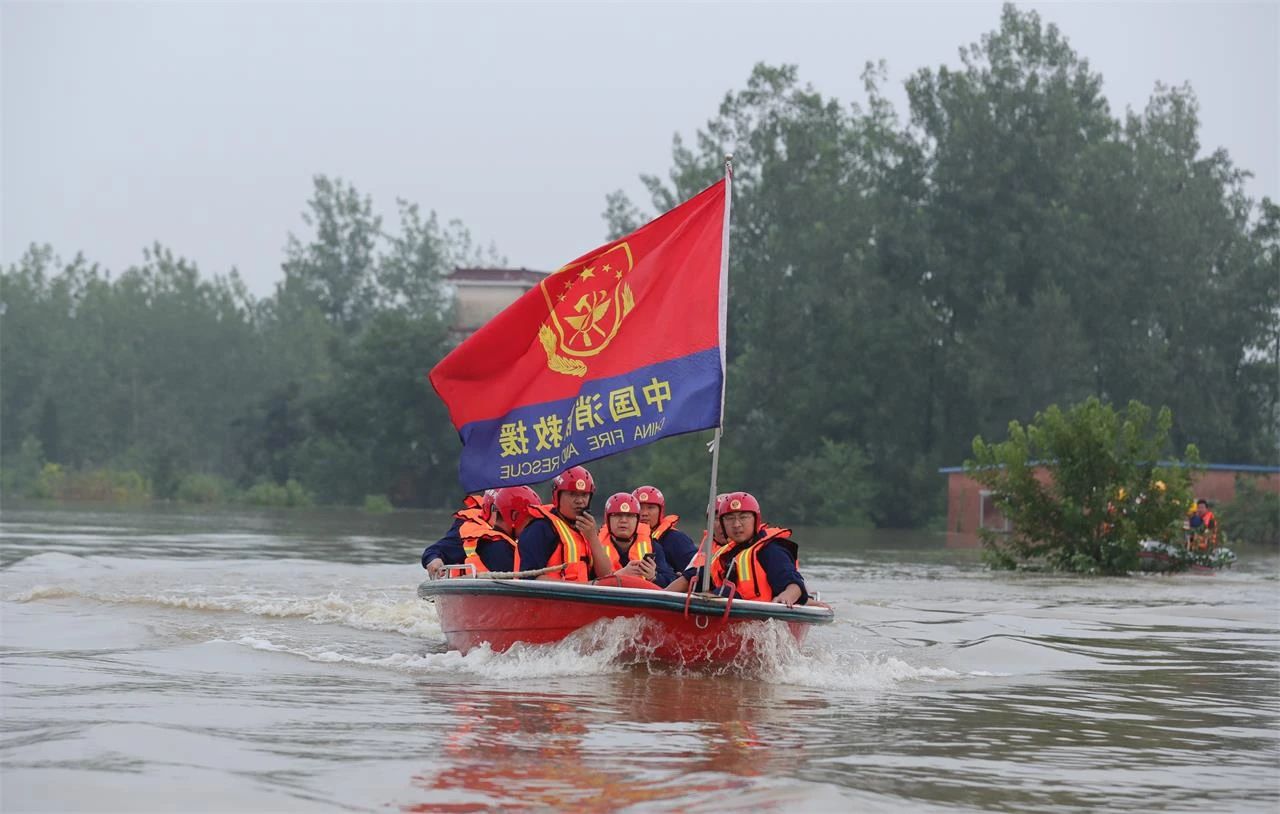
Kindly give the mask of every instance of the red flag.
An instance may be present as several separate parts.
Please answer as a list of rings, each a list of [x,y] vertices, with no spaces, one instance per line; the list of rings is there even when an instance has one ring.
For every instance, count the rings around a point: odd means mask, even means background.
[[[466,491],[544,481],[568,466],[613,454],[669,436],[720,425],[724,372],[724,301],[726,281],[723,254],[727,222],[726,181],[721,181],[629,235],[587,253],[547,277],[446,356],[430,373],[431,383],[444,402],[464,444],[459,475]]]

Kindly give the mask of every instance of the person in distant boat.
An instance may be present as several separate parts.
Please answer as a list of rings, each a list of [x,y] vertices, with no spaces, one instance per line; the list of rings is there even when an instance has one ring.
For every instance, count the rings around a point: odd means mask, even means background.
[[[1202,498],[1197,501],[1196,515],[1200,522],[1198,528],[1192,526],[1195,530],[1197,547],[1201,550],[1216,548],[1218,544],[1218,523],[1210,505],[1207,500]]]
[[[600,541],[610,558],[614,576],[631,576],[645,580],[657,587],[664,587],[676,578],[661,547],[654,545],[651,539],[648,526],[640,522],[640,506],[635,494],[622,491],[611,496],[605,503],[605,524],[600,531]]]
[[[491,489],[480,493],[468,494],[464,499],[464,507],[454,513],[454,523],[442,538],[424,550],[421,560],[423,568],[427,570],[432,580],[443,575],[445,565],[463,563],[466,557],[460,534],[463,523],[472,522],[488,523],[496,490]]]
[[[726,494],[717,509],[718,521],[728,541],[714,556],[711,563],[711,588],[719,593],[728,594],[732,584],[734,596],[744,599],[777,603],[786,605],[805,604],[809,597],[798,567],[798,548],[788,529],[764,525],[759,504],[752,495],[744,492],[733,492]],[[685,591],[690,580],[700,581],[702,568],[688,568],[683,575],[668,586],[667,590]]]
[[[690,537],[676,527],[680,518],[674,514],[665,514],[665,498],[662,492],[654,486],[642,486],[632,491],[640,504],[640,522],[648,527],[651,540],[665,555],[674,572],[682,571],[689,565],[696,553],[697,549]]]
[[[451,531],[456,541],[448,536],[434,547],[423,553],[425,560],[430,552],[434,556],[425,564],[432,578],[439,578],[445,571],[445,565],[471,564],[478,574],[491,571],[507,572],[518,570],[517,536],[532,518],[528,508],[541,504],[537,493],[527,485],[493,490],[484,497],[482,505],[485,513],[459,512],[464,515]]]
[[[599,538],[598,526],[588,509],[596,487],[590,472],[581,466],[573,466],[556,476],[552,482],[552,499],[549,505],[530,507],[533,519],[518,537],[518,553],[522,570],[531,571],[553,566],[566,566],[561,571],[539,575],[537,579],[561,580],[586,583],[594,577],[603,577],[612,573],[611,561]]]

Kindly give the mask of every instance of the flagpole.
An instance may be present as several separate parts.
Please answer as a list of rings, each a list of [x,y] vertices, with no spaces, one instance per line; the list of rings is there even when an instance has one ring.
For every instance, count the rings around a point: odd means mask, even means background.
[[[726,154],[724,161],[725,187],[719,298],[719,337],[722,377],[720,420],[710,444],[712,455],[709,498],[706,511],[707,523],[706,533],[702,542],[702,557],[703,567],[700,589],[703,593],[709,592],[714,537],[715,505],[717,489],[718,465],[724,419],[725,395],[727,387],[727,328],[728,272],[732,171],[732,154]]]

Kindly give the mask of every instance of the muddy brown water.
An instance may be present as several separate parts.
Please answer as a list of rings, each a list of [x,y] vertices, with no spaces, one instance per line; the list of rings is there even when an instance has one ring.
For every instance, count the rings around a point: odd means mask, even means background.
[[[806,578],[837,611],[837,623],[815,631],[802,649],[779,645],[742,670],[685,673],[628,659],[625,625],[597,630],[560,645],[463,655],[447,651],[432,604],[416,599],[421,548],[446,517],[408,512],[376,517],[345,511],[272,512],[6,504],[0,517],[0,685],[4,738],[0,753],[0,810],[16,811],[481,811],[486,810],[683,811],[1276,811],[1280,806],[1280,563],[1273,551],[1244,549],[1237,567],[1221,574],[1100,579],[990,573],[973,550],[949,549],[938,534],[798,530]]]

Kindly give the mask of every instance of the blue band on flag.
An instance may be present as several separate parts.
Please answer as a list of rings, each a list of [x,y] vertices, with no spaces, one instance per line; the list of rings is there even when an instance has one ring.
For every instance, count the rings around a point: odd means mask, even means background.
[[[567,467],[616,454],[670,436],[719,426],[723,374],[719,347],[710,349],[645,367],[620,376],[584,382],[577,397],[520,407],[499,418],[469,423],[460,430],[463,447],[459,468],[463,488],[469,492],[495,487],[513,486],[547,481]]]

